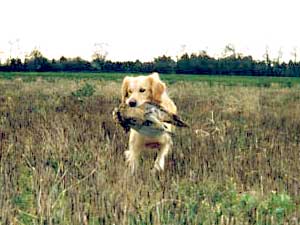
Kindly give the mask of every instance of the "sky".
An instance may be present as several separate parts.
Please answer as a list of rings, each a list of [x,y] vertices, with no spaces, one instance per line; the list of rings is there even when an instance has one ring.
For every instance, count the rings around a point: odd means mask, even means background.
[[[287,61],[293,57],[291,53],[296,51],[300,57],[300,31],[299,27],[300,17],[298,0],[180,0],[28,0],[0,0],[0,61],[8,57],[23,57],[35,48],[41,51],[45,57],[58,59],[62,56],[70,58],[79,56],[90,61],[92,54],[96,51],[107,55],[107,59],[115,61],[139,60],[144,61],[151,61],[156,57],[166,54],[175,58],[184,52],[195,53],[204,50],[211,56],[220,57],[226,45],[232,44],[236,50],[244,55],[251,55],[256,59],[262,60],[267,48],[272,59],[282,55],[282,60]]]

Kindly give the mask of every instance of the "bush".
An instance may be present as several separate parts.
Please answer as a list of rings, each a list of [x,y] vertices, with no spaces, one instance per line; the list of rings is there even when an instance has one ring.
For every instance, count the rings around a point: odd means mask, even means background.
[[[95,91],[95,87],[92,85],[88,83],[86,83],[83,87],[71,93],[71,95],[80,99],[80,98],[85,97],[89,97],[93,95]]]

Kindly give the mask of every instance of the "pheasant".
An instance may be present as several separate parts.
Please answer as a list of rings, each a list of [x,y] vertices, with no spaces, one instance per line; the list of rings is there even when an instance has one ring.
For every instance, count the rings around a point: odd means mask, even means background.
[[[115,108],[113,112],[113,116],[116,122],[117,122],[124,128],[126,132],[131,128],[135,130],[141,134],[151,137],[155,137],[166,133],[174,135],[173,131],[171,131],[170,127],[165,124],[171,124],[178,127],[188,127],[188,125],[180,119],[178,115],[169,112],[161,106],[153,102],[146,102],[141,105],[136,107],[131,107],[125,104],[121,104],[119,107]]]

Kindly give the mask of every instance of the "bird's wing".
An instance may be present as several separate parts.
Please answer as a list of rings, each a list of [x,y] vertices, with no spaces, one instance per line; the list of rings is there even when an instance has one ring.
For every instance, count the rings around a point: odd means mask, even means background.
[[[178,115],[172,113],[167,110],[162,106],[156,103],[152,102],[146,102],[144,108],[145,106],[145,115],[149,114],[150,115],[155,114],[155,115],[159,121],[169,123],[176,126],[181,127],[189,127],[189,125],[184,122]]]

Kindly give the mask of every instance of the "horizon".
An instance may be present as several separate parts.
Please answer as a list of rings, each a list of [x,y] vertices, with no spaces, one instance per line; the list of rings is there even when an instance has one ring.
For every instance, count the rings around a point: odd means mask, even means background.
[[[107,56],[107,60],[118,61],[138,61],[145,62],[152,61],[157,57],[165,55],[174,59],[184,53],[193,54],[205,50],[210,57],[219,58],[222,54],[226,45],[231,44],[235,47],[236,52],[246,56],[250,55],[255,60],[262,60],[267,48],[272,60],[280,57],[282,61],[294,60],[294,53],[299,54],[300,40],[300,32],[296,29],[300,16],[297,12],[297,0],[288,0],[284,3],[269,0],[262,2],[258,0],[247,1],[242,3],[237,0],[230,0],[225,2],[214,0],[209,2],[190,0],[184,2],[176,1],[162,1],[143,2],[136,0],[119,1],[115,0],[111,1],[83,0],[72,1],[46,0],[42,2],[35,0],[29,0],[25,2],[16,0],[7,0],[2,3],[0,17],[1,24],[0,47],[0,58],[1,62],[10,57],[14,58],[18,57],[22,59],[34,49],[38,49],[47,59],[58,59],[63,56],[67,58],[79,57],[90,61],[94,52],[98,51]]]
[[[258,62],[263,62],[267,60],[265,56],[266,52],[270,53],[270,49],[266,46],[265,52],[261,58],[256,58],[249,54],[244,54],[235,50],[233,54],[226,54],[225,51],[226,45],[220,52],[220,54],[212,55],[205,51],[206,50],[201,50],[197,52],[189,52],[185,51],[180,54],[174,56],[165,54],[154,56],[152,59],[145,61],[139,59],[117,60],[111,59],[107,57],[103,57],[105,61],[118,62],[122,63],[129,62],[134,62],[138,61],[142,63],[151,63],[160,58],[164,57],[171,58],[176,63],[182,56],[187,55],[190,57],[193,55],[199,56],[203,54],[215,60],[224,59],[233,55],[237,58],[240,57],[244,58],[245,57],[251,57],[253,61]],[[85,58],[79,55],[68,56],[64,55],[59,56],[55,58],[51,58],[46,55],[38,48],[34,47],[35,48],[28,52],[22,57],[20,57],[17,55],[5,58],[1,58],[1,53],[3,56],[3,52],[0,51],[0,64],[6,63],[11,59],[20,59],[23,64],[26,58],[30,58],[30,54],[34,52],[34,51],[38,51],[45,58],[50,61],[53,60],[58,61],[62,58],[69,60],[73,60],[77,58],[85,61],[92,62],[94,58],[92,53],[90,58]],[[282,52],[280,51],[276,57],[272,58],[270,56],[269,60],[272,62],[289,63],[290,61],[295,62],[295,56],[291,57],[287,60],[282,60]],[[300,58],[297,54],[297,63],[300,62]],[[230,44],[226,46],[235,46]],[[290,53],[295,53],[294,51]]]

